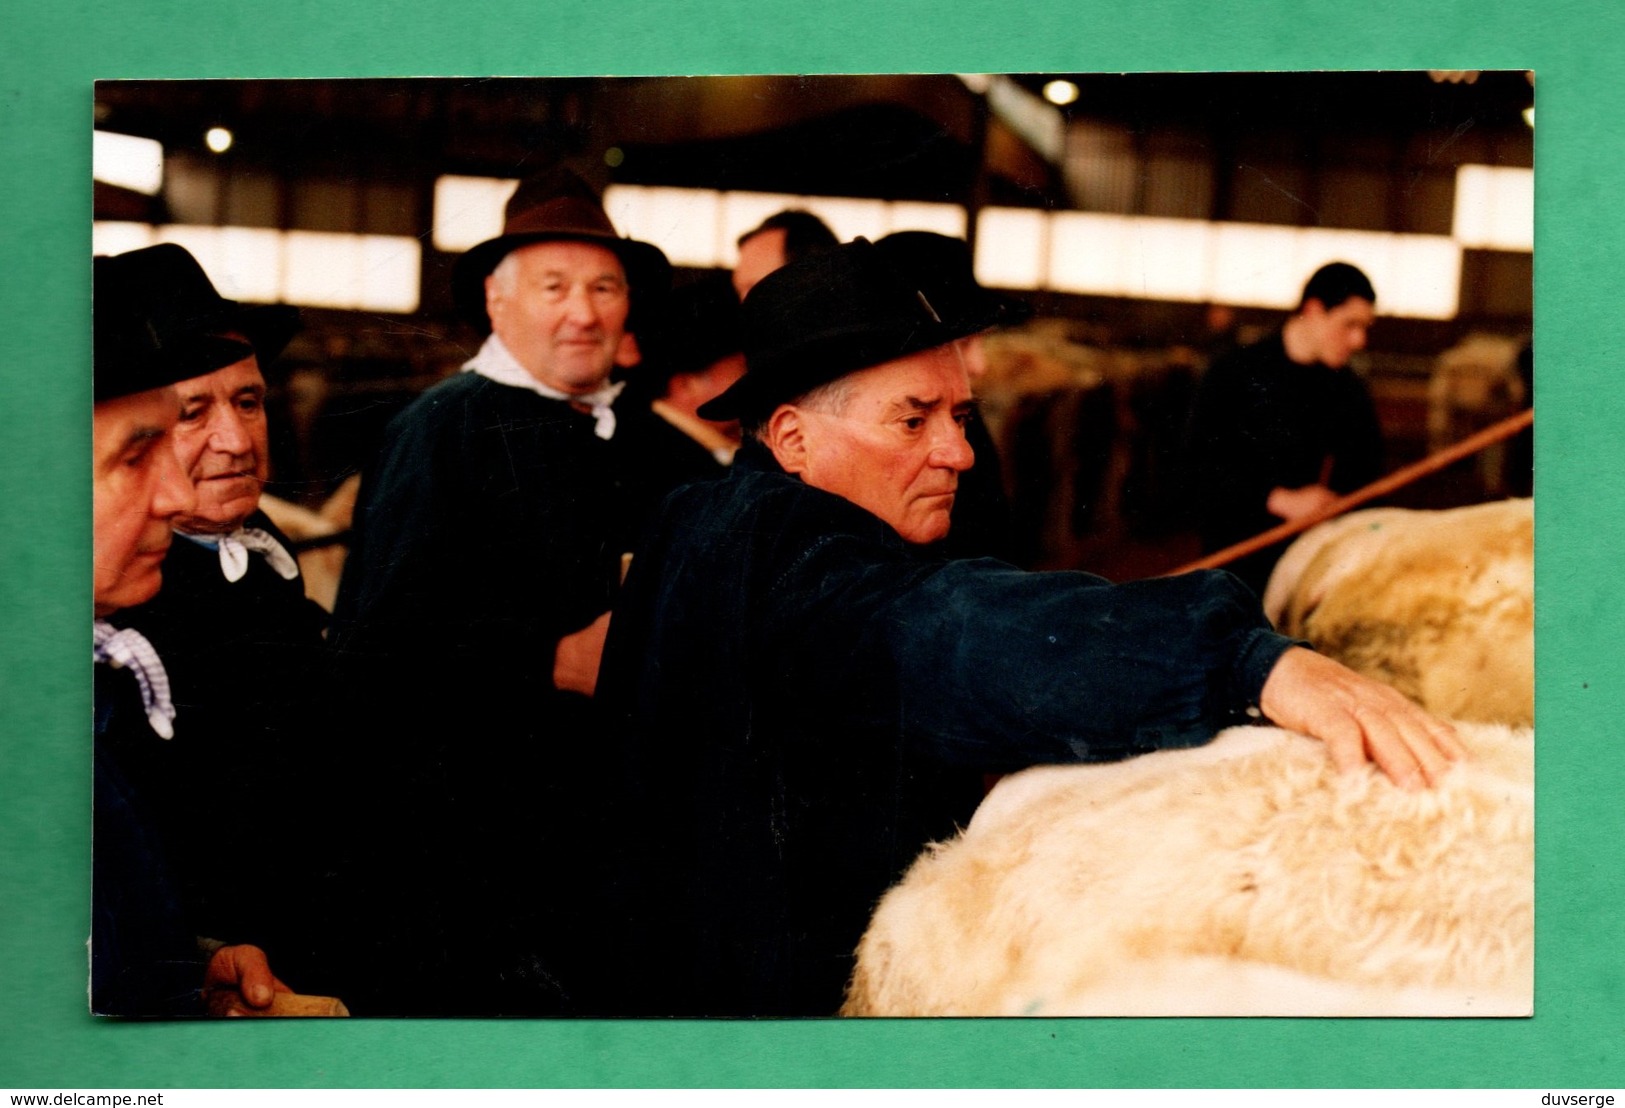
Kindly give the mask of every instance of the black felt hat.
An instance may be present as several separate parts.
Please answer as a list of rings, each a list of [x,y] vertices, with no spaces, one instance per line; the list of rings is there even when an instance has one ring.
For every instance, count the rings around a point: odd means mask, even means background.
[[[195,258],[180,245],[164,244],[112,256],[98,256],[93,259],[94,400],[99,401],[132,394],[208,373],[255,354],[263,363],[277,356],[300,324],[298,309],[286,305],[247,305],[220,296]],[[221,337],[227,331],[241,333],[249,343]]]
[[[484,281],[506,255],[522,246],[549,241],[580,241],[600,245],[614,252],[624,267],[635,311],[648,306],[639,302],[663,296],[670,284],[672,266],[657,246],[618,235],[593,188],[568,168],[557,167],[522,181],[506,205],[503,233],[470,249],[455,262],[452,275],[452,290],[457,306],[471,322],[489,329]]]
[[[926,231],[903,231],[888,235],[876,242],[876,247],[898,271],[914,280],[945,319],[969,327],[972,332],[1019,324],[1032,316],[1031,307],[1023,301],[987,289],[976,281],[969,244],[965,240]]]
[[[945,344],[983,329],[943,315],[917,284],[893,266],[876,245],[862,238],[798,260],[767,275],[747,294],[742,307],[743,345],[748,371],[732,387],[699,409],[702,419],[761,418],[781,404],[847,374]]]

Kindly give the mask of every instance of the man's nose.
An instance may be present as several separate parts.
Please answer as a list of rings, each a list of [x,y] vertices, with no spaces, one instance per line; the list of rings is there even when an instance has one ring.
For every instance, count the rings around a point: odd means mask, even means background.
[[[586,284],[573,286],[566,299],[566,316],[571,323],[582,327],[595,325],[599,319],[599,314],[590,289]]]
[[[180,464],[173,450],[166,448],[159,450],[158,469],[155,478],[156,484],[152,500],[151,514],[156,517],[167,519],[179,514],[190,512],[196,507],[197,501],[195,486]]]
[[[218,452],[234,455],[248,454],[252,447],[252,440],[238,411],[229,405],[223,405],[211,416],[209,442],[210,448]]]
[[[974,452],[967,440],[963,428],[956,422],[951,422],[947,428],[939,434],[938,440],[933,447],[932,463],[940,468],[950,468],[957,472],[962,472],[971,468],[975,462]]]

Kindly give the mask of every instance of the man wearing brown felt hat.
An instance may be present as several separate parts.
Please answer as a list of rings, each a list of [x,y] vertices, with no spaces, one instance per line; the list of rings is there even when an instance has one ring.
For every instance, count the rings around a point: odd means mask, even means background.
[[[363,820],[362,930],[380,966],[391,960],[412,967],[411,994],[353,988],[355,1011],[544,1015],[570,1010],[569,987],[556,968],[571,946],[561,921],[568,908],[550,889],[569,864],[568,838],[582,800],[572,761],[594,735],[589,706],[621,552],[610,538],[617,524],[618,385],[610,373],[633,357],[632,319],[651,310],[668,286],[670,266],[657,247],[619,236],[590,186],[562,167],[521,183],[507,207],[504,232],[459,258],[452,277],[457,303],[489,336],[461,373],[426,392],[389,424],[377,458],[365,469],[332,637],[341,685],[356,709],[357,777],[374,803]],[[510,871],[515,851],[536,861],[522,880]]]
[[[1449,729],[1398,695],[1274,634],[1246,587],[1220,571],[1120,585],[1081,573],[1028,573],[992,559],[945,560],[924,550],[948,534],[960,477],[975,461],[962,429],[972,406],[961,344],[988,322],[940,302],[875,246],[860,239],[768,274],[743,301],[746,374],[700,414],[741,420],[748,438],[726,479],[690,485],[668,497],[632,564],[605,653],[599,696],[616,712],[621,767],[607,805],[619,814],[626,847],[613,867],[628,926],[619,946],[630,966],[612,1013],[648,1015],[775,1016],[834,1014],[872,905],[928,842],[952,836],[980,799],[981,776],[1046,763],[1112,760],[1209,741],[1222,727],[1259,715],[1324,739],[1336,764],[1351,769],[1370,760],[1407,786],[1434,782],[1462,752]]]

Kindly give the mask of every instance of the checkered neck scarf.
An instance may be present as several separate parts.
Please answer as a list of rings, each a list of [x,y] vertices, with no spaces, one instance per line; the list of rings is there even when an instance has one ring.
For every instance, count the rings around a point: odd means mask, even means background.
[[[145,636],[133,629],[117,629],[104,620],[96,619],[93,624],[93,661],[130,671],[138,682],[148,723],[162,739],[172,739],[176,711],[172,701],[167,673],[153,646]]]

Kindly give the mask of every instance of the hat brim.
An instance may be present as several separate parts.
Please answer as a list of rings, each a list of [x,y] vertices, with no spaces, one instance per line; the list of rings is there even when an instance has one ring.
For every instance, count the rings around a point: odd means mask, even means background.
[[[229,308],[218,315],[207,328],[210,332],[235,331],[245,336],[251,344],[262,371],[279,356],[302,325],[299,309],[291,305],[249,305],[227,300]]]
[[[575,241],[603,247],[616,255],[626,272],[627,281],[634,298],[660,295],[671,283],[671,265],[662,251],[654,245],[637,240],[582,231],[534,231],[502,235],[477,245],[463,254],[454,264],[451,280],[454,302],[464,317],[477,326],[489,331],[490,323],[486,310],[485,279],[508,254],[523,246],[552,241]]]

